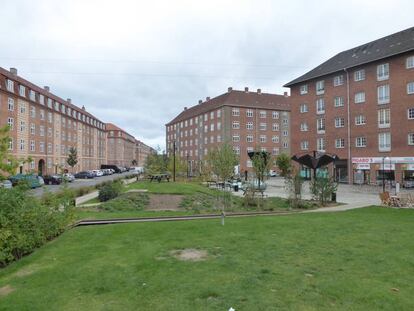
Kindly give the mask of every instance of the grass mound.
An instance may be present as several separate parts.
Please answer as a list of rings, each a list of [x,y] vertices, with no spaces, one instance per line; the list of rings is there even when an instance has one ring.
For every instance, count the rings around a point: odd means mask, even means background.
[[[106,202],[100,205],[99,209],[106,211],[112,211],[110,212],[121,211],[142,211],[148,206],[149,202],[149,198],[148,194],[144,193],[124,193],[116,198]]]

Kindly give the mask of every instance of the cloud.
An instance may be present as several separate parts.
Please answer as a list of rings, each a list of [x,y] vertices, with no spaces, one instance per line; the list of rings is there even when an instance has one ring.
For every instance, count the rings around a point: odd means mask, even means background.
[[[18,67],[20,75],[39,85],[49,85],[55,94],[64,98],[72,98],[73,103],[82,106],[103,121],[115,123],[142,141],[165,148],[165,124],[187,107],[197,104],[199,99],[216,96],[226,91],[229,85],[239,90],[248,85],[251,89],[261,88],[265,92],[283,93],[283,84],[302,74],[340,51],[412,26],[412,12],[414,8],[412,1],[337,1],[164,1],[42,0],[2,1],[0,36],[2,47],[0,54],[0,67]]]

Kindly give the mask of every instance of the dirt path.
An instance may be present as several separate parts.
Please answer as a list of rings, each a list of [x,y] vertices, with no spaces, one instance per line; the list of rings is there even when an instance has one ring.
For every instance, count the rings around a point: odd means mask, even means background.
[[[152,194],[148,197],[150,198],[149,206],[145,209],[147,210],[160,211],[175,211],[180,210],[179,206],[181,202],[184,197],[183,195],[179,195],[159,194]]]

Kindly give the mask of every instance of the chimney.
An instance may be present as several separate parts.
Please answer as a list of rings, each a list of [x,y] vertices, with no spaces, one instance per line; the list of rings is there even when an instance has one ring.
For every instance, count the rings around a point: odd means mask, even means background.
[[[67,101],[70,105],[71,103],[71,98],[67,98]]]
[[[82,110],[86,111],[86,109],[84,105],[82,106]]]
[[[184,107],[184,111],[188,110],[187,109],[187,107]]]
[[[231,92],[233,90],[232,87],[228,87],[228,92]]]
[[[198,104],[202,104],[202,100],[200,99],[198,102]]]
[[[288,97],[288,92],[284,92],[284,97]]]
[[[45,91],[50,92],[50,90],[49,86],[44,86],[44,90],[47,90]]]
[[[249,92],[249,88],[247,87],[245,87],[245,92],[248,93]]]
[[[210,97],[206,97],[206,101],[207,103],[210,99]]]
[[[17,69],[15,68],[10,68],[10,73],[15,76],[17,76]]]
[[[261,89],[259,89],[261,88],[257,89],[257,93],[260,94],[261,94]]]

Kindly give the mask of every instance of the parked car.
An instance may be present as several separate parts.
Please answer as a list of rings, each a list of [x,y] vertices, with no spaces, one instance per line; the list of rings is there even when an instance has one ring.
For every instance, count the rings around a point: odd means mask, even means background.
[[[62,183],[63,179],[61,175],[53,174],[55,175],[47,175],[43,176],[44,182],[45,184],[50,185],[60,185]]]
[[[96,177],[100,177],[104,175],[102,171],[100,170],[92,170],[92,171],[95,175]]]
[[[9,180],[2,180],[4,181],[0,181],[0,188],[11,189],[13,186],[11,181]]]
[[[73,174],[69,173],[65,173],[64,175],[63,173],[63,177],[66,181],[70,182],[73,182],[75,180],[75,176]]]
[[[121,169],[118,166],[114,165],[101,165],[101,167],[99,168],[104,169],[112,169],[114,173],[121,173]]]
[[[41,186],[43,186],[45,184],[44,180],[42,176],[37,176],[37,178]]]
[[[74,175],[76,177],[74,178],[85,179],[93,178],[95,177],[93,173],[89,171],[83,171],[79,172]]]
[[[275,177],[279,176],[278,173],[274,170],[270,170],[269,173],[269,177]]]
[[[20,183],[27,183],[27,185],[31,188],[37,188],[42,186],[37,176],[33,174],[19,174],[12,176],[8,179],[12,182],[13,187],[14,186]]]

